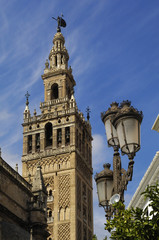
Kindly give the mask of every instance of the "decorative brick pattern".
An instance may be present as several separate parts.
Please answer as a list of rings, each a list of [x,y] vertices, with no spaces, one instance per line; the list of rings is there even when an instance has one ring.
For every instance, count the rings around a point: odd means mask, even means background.
[[[87,166],[85,162],[79,157],[77,159],[77,167],[79,171],[80,171],[84,178],[85,177],[90,183],[91,181],[91,174],[90,170]]]
[[[65,223],[67,224],[62,224],[58,225],[58,240],[69,240],[70,238],[70,223]]]
[[[88,188],[88,224],[91,228],[92,224],[92,201],[91,198],[92,200],[92,195],[90,190]]]
[[[54,167],[54,164],[63,164],[65,169],[66,167],[67,169],[67,163],[70,162],[70,155],[62,155],[58,157],[55,156],[49,157],[45,159],[45,158],[40,161],[41,160],[37,161],[32,162],[34,161],[30,162],[32,163],[28,162],[27,164],[27,168],[29,171],[30,172],[34,171],[32,170],[36,168],[39,163],[40,163],[40,164],[42,168],[46,166],[50,166],[52,169],[53,171]]]
[[[70,175],[68,174],[64,175],[61,175],[58,177],[59,183],[59,209],[61,208],[65,208],[70,206]]]
[[[89,229],[88,234],[88,240],[92,240],[92,233]]]
[[[77,240],[82,240],[82,224],[80,220],[78,220],[77,223]]]
[[[78,216],[81,216],[81,180],[77,175],[77,212]]]
[[[47,187],[48,183],[52,189],[53,191],[54,189],[54,176],[50,176],[52,177],[45,178],[44,181],[45,186]]]
[[[50,235],[47,239],[49,240],[49,238],[53,239],[53,226],[48,226],[48,228],[47,229],[50,234]]]

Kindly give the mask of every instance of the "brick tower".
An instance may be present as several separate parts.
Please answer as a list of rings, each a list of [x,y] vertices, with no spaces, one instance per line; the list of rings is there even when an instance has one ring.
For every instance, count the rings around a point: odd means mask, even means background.
[[[93,214],[92,191],[92,143],[91,128],[89,118],[89,113],[85,121],[83,114],[78,110],[74,94],[75,81],[73,77],[71,67],[68,68],[69,55],[65,47],[65,39],[59,30],[54,36],[53,41],[53,46],[49,55],[49,61],[46,61],[45,66],[44,73],[42,77],[44,85],[44,102],[40,103],[41,114],[37,115],[35,109],[32,117],[29,108],[28,94],[26,95],[27,99],[24,112],[23,133],[23,142],[22,171],[23,177],[32,184],[32,182],[38,165],[40,165],[43,175],[45,185],[48,193],[47,202],[48,215],[47,217],[48,229],[50,233],[48,240],[91,240],[93,231]]]

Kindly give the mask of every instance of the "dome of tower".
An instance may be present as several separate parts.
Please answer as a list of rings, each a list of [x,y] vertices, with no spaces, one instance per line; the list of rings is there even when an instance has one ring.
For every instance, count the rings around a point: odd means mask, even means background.
[[[61,32],[57,32],[54,36],[53,43],[55,46],[55,42],[58,40],[62,42],[63,42],[64,45],[65,41],[64,37]]]

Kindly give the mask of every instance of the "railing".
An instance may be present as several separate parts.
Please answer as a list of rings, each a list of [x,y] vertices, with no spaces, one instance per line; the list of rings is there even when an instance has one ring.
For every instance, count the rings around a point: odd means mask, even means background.
[[[47,223],[52,223],[54,219],[53,217],[47,217]]]
[[[50,100],[46,102],[41,102],[40,104],[40,108],[49,108],[53,105],[64,103],[68,104],[69,105],[65,106],[63,110],[50,112],[49,114],[52,114],[52,117],[55,117],[60,116],[66,114],[70,114],[74,113],[78,114],[82,121],[85,122],[86,122],[83,113],[78,110],[75,99],[68,99],[68,97],[64,97],[66,98],[62,98]],[[24,119],[24,123],[30,123],[34,121],[39,121],[41,119],[42,115],[41,113],[41,115],[37,115],[32,117],[30,115],[29,117]]]
[[[53,196],[47,196],[47,202],[50,202],[54,200]]]
[[[46,107],[57,104],[63,103],[68,101],[69,100],[68,97],[64,97],[66,98],[61,98],[50,100],[46,102],[41,102],[40,105],[40,109],[42,107]]]

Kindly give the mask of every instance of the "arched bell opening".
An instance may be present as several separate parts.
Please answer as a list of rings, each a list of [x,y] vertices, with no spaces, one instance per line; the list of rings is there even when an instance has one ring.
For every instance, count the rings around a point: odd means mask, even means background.
[[[56,83],[52,85],[51,90],[51,100],[56,99],[60,98],[59,97],[58,83],[57,85]]]
[[[46,124],[45,127],[45,146],[47,147],[52,146],[52,139],[53,141],[52,132],[53,132],[52,129],[52,125],[50,122]]]

